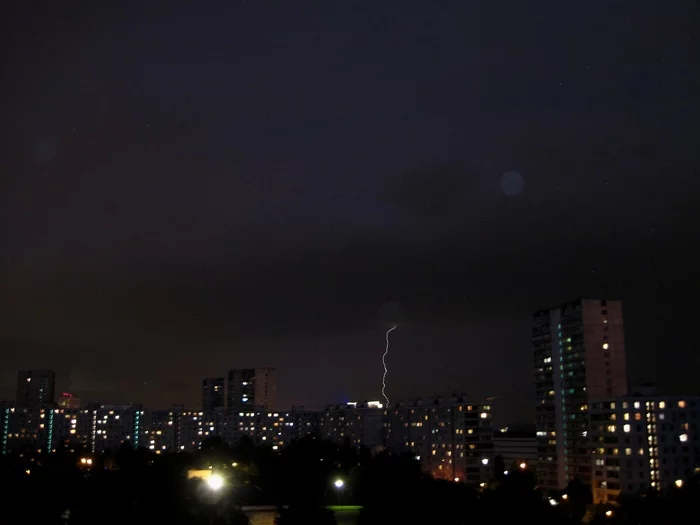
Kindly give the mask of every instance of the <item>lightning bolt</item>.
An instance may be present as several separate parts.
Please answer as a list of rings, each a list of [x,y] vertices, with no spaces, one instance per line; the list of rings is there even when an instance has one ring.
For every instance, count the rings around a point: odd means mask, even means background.
[[[386,376],[388,371],[385,359],[388,354],[389,350],[389,334],[398,327],[395,325],[387,331],[385,336],[386,344],[385,351],[382,357],[382,362],[384,369],[382,380],[382,388],[381,392],[386,401],[386,405],[389,406],[389,400],[385,393],[386,383]]]

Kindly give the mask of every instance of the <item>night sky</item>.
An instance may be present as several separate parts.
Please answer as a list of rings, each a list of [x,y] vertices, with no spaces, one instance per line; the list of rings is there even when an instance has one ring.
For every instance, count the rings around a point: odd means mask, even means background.
[[[530,421],[535,410],[529,324],[532,312],[582,296],[624,300],[629,374],[634,385],[651,380],[670,392],[697,393],[700,363],[697,333],[700,204],[700,11],[697,2],[458,0],[155,2],[49,2],[7,0],[0,8],[0,199],[0,397],[13,398],[17,368],[53,368],[59,375],[59,387],[91,400],[199,407],[201,379],[236,367],[277,366],[279,405],[311,405],[380,398],[386,303],[396,302],[406,321],[392,334],[387,393],[391,399],[464,391],[474,397],[499,396],[497,422]]]

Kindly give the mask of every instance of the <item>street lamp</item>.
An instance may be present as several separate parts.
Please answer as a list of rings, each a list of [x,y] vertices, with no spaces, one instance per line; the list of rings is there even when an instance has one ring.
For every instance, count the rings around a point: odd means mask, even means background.
[[[206,480],[206,484],[211,490],[215,492],[221,489],[224,485],[224,481],[222,477],[218,474],[211,474]]]
[[[336,489],[341,490],[344,488],[345,484],[344,480],[343,480],[339,478],[335,480],[333,484]]]

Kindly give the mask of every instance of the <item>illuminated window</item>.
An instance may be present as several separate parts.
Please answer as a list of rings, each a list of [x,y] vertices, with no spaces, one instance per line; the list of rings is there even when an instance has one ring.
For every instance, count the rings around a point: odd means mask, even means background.
[[[685,408],[686,406],[686,402],[684,400],[680,400],[679,402],[678,400],[678,407],[681,408]]]
[[[625,424],[623,427],[624,432],[629,433],[631,429],[631,426],[629,424]]]

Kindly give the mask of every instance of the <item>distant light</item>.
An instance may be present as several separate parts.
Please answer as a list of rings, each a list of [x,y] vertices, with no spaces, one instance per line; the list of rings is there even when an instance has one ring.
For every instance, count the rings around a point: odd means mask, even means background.
[[[505,474],[503,475],[508,475],[509,473],[508,469],[507,471],[506,469],[503,473]]]
[[[335,488],[340,489],[341,489],[345,486],[345,482],[341,479],[336,479],[334,482],[334,484]]]
[[[28,469],[24,472],[28,475],[32,474],[30,473],[32,472]]]
[[[681,434],[679,437],[680,442],[687,442],[688,440],[688,434]]]
[[[609,348],[609,344],[607,343],[603,343],[602,347],[605,351],[606,350]]]
[[[684,483],[682,479],[678,479],[674,481],[676,488],[680,488],[682,487]]]
[[[564,494],[561,496],[562,500],[566,500],[568,499],[568,495],[566,494]]]
[[[454,480],[455,482],[459,482],[460,480],[460,478],[459,477],[455,477]]]
[[[488,465],[489,461],[489,459],[487,458],[483,458],[481,461],[483,465]]]
[[[486,484],[485,482],[481,482],[480,485],[481,488],[483,488],[487,485]]]
[[[550,505],[554,506],[558,505],[558,503],[555,499],[551,498],[549,500]]]
[[[605,512],[605,516],[607,517],[611,517],[613,516],[613,512],[612,510],[608,510]]]
[[[213,474],[207,478],[206,482],[209,488],[214,491],[217,491],[222,488],[224,484],[224,480],[219,474]]]
[[[31,382],[31,377],[27,377],[26,380],[27,382]]]
[[[520,469],[524,469],[523,470],[527,468],[527,466],[526,462],[521,462],[519,465]]]

